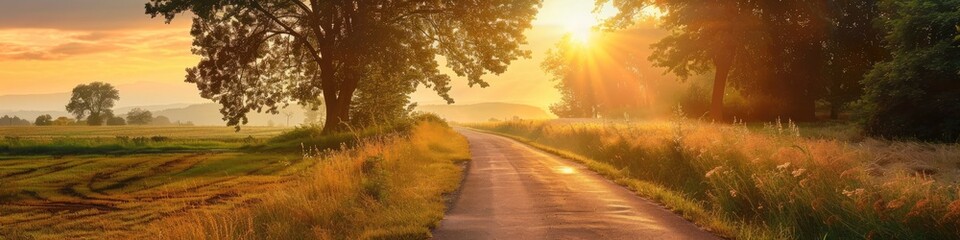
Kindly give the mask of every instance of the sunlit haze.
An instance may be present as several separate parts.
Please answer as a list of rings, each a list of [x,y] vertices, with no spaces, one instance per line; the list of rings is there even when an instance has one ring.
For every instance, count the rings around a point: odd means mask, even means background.
[[[150,105],[205,102],[192,84],[184,83],[184,69],[195,65],[199,58],[191,54],[190,20],[186,17],[178,18],[169,25],[143,14],[143,1],[80,0],[65,2],[48,0],[34,1],[0,0],[0,46],[0,95],[48,94],[68,92],[77,84],[99,81],[115,84],[121,92],[120,106]],[[605,8],[599,16],[595,15],[593,1],[573,0],[546,0],[532,28],[527,31],[529,44],[523,48],[533,51],[532,58],[515,61],[505,73],[498,76],[490,75],[485,78],[492,85],[488,88],[468,88],[463,78],[455,78],[451,95],[460,103],[503,102],[522,103],[544,108],[557,100],[559,96],[548,77],[539,67],[546,51],[553,46],[562,35],[569,34],[585,42],[589,37],[591,28],[599,22],[598,18],[611,15],[613,11]],[[413,95],[413,100],[422,104],[440,104],[443,100],[428,90],[422,90]],[[0,106],[0,109],[30,110],[29,102],[19,106]],[[156,93],[158,89],[165,93],[148,97],[134,97],[138,95]]]

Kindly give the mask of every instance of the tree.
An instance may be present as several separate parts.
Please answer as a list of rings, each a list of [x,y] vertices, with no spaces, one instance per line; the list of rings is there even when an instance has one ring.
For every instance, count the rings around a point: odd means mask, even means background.
[[[598,33],[591,38],[589,44],[572,41],[570,34],[565,36],[547,53],[547,57],[541,64],[541,68],[551,76],[562,96],[561,102],[551,106],[551,111],[561,117],[588,117],[623,118],[627,115],[634,114],[649,106],[649,102],[642,100],[649,95],[642,90],[647,86],[642,79],[642,70],[638,67],[641,63],[644,47],[636,47],[632,45],[640,33],[631,31],[619,31],[621,32]]]
[[[657,66],[667,68],[669,73],[673,73],[684,80],[693,75],[701,74],[713,69],[715,74],[711,101],[710,114],[714,120],[723,120],[723,97],[730,71],[739,70],[734,63],[738,56],[746,55],[748,38],[758,34],[755,27],[759,21],[754,14],[752,7],[742,1],[716,0],[707,1],[663,0],[654,1],[648,0],[621,1],[615,0],[597,0],[597,6],[610,3],[621,11],[607,23],[614,28],[624,28],[633,24],[642,17],[643,9],[655,3],[667,13],[662,17],[661,26],[669,31],[669,35],[653,46],[655,52],[649,58]]]
[[[864,99],[869,109],[864,128],[870,135],[897,138],[913,138],[925,140],[950,142],[960,140],[960,45],[955,37],[957,33],[956,26],[960,21],[959,0],[885,0],[880,3],[884,13],[881,21],[885,28],[886,48],[891,51],[891,58],[876,65],[869,73],[864,81],[865,89]]]
[[[31,124],[28,120],[22,119],[17,116],[12,116],[4,115],[0,120],[0,126],[22,126],[31,125]]]
[[[481,77],[488,73],[498,74],[504,72],[510,63],[520,57],[529,57],[530,53],[519,48],[526,41],[523,31],[529,28],[540,4],[540,0],[496,0],[474,1],[450,0],[424,1],[369,0],[325,1],[291,1],[207,0],[203,1],[167,0],[151,0],[146,6],[146,12],[152,16],[164,16],[169,23],[178,13],[189,11],[193,13],[194,53],[202,57],[196,67],[188,69],[187,82],[196,83],[203,97],[215,100],[223,106],[221,110],[229,125],[247,124],[247,114],[252,111],[274,113],[291,102],[307,105],[318,101],[317,95],[322,94],[326,113],[324,132],[340,131],[343,122],[349,121],[354,98],[363,82],[374,81],[368,70],[375,69],[390,77],[377,79],[403,85],[424,85],[431,88],[451,104],[453,99],[448,96],[450,76],[439,72],[438,56],[442,57],[456,75],[467,78],[470,86],[489,86]]]
[[[107,83],[98,82],[94,82],[88,85],[84,84],[79,85],[73,89],[70,103],[66,106],[66,110],[81,119],[87,117],[87,124],[93,126],[103,125],[104,121],[108,119],[112,114],[112,108],[117,100],[119,100],[119,92],[111,85]]]
[[[167,117],[163,116],[155,116],[150,122],[151,125],[172,125],[172,124],[171,120]]]
[[[883,37],[882,30],[875,24],[879,18],[881,13],[876,0],[849,0],[837,1],[830,1],[829,15],[831,23],[826,44],[826,79],[824,100],[829,103],[831,119],[838,119],[841,109],[850,102],[860,99],[864,88],[862,82],[866,73],[878,62],[887,57],[888,53],[883,47]]]
[[[127,122],[124,118],[115,116],[112,116],[114,117],[110,117],[106,122],[106,125],[111,126],[119,126],[126,125],[127,123]]]
[[[145,125],[150,124],[153,119],[153,115],[150,111],[139,108],[131,109],[126,118],[126,122],[131,125]]]
[[[323,112],[321,108],[323,106],[321,105],[317,106],[303,106],[305,118],[303,124],[307,125],[318,124],[323,124]]]
[[[37,117],[34,123],[34,125],[39,126],[48,126],[53,125],[53,120],[52,116],[48,114],[44,114]]]
[[[62,117],[59,117],[55,120],[53,121],[53,125],[62,126],[72,125],[76,123],[77,122],[73,119],[66,117],[60,116]]]

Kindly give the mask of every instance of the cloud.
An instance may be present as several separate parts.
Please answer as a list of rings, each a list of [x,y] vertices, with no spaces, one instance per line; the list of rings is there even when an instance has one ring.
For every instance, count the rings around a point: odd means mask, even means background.
[[[127,0],[0,0],[0,29],[23,28],[33,28],[71,30],[110,30],[144,28],[161,28],[165,25],[162,19],[153,19],[145,13],[145,1]],[[186,26],[191,22],[189,18],[174,20],[173,25]]]
[[[186,49],[190,47],[190,35],[183,30],[132,30],[101,32],[49,30],[31,30],[9,29],[0,31],[0,61],[16,61],[20,60],[51,61],[62,60],[83,55],[106,54],[124,55],[131,54],[146,56],[158,56],[183,55]]]

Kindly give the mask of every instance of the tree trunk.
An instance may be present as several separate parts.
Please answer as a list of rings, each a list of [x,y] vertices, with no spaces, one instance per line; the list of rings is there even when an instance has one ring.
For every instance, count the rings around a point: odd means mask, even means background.
[[[724,121],[723,101],[725,93],[726,82],[730,71],[734,56],[732,52],[730,53],[721,53],[714,57],[715,73],[715,78],[711,102],[710,114],[713,119],[718,122]]]
[[[840,106],[842,106],[838,103],[833,102],[831,103],[830,114],[830,118],[834,120],[836,120],[839,118]]]

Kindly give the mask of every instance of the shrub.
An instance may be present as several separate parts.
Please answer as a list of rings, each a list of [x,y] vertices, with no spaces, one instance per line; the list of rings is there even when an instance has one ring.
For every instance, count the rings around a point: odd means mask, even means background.
[[[956,1],[908,0],[888,0],[881,3],[891,13],[883,22],[887,30],[887,49],[892,52],[892,58],[888,61],[877,64],[864,80],[865,90],[864,98],[869,109],[864,125],[866,132],[872,135],[893,138],[909,138],[925,140],[953,142],[960,139],[960,71],[960,47],[956,43],[956,25],[960,20],[960,12],[956,11]]]

